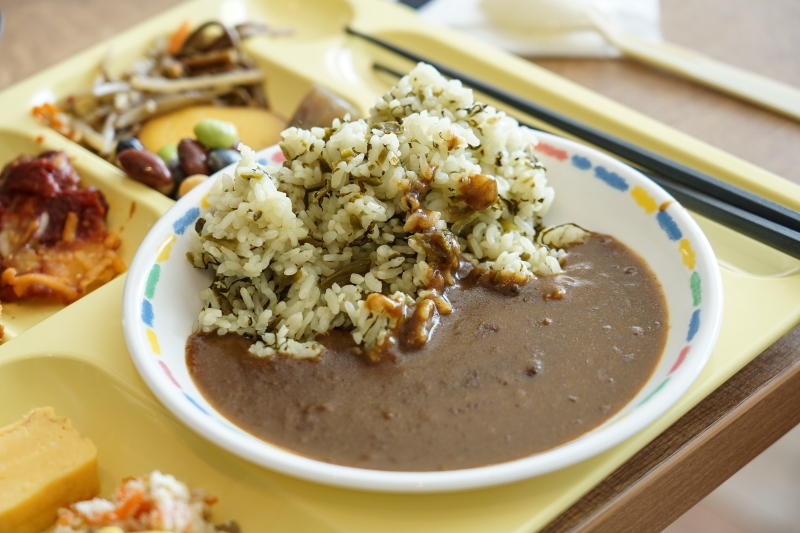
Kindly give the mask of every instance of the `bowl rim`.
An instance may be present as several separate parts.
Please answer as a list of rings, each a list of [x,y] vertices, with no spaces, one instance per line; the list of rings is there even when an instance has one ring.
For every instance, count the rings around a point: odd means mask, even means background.
[[[692,366],[682,369],[682,378],[671,383],[651,399],[610,424],[606,422],[584,434],[557,447],[516,460],[466,469],[429,472],[405,472],[374,470],[333,464],[303,456],[251,436],[244,431],[223,431],[221,426],[190,404],[188,400],[167,387],[166,378],[151,361],[150,350],[140,326],[140,304],[149,271],[155,260],[154,251],[164,238],[166,228],[170,228],[177,213],[183,213],[188,205],[197,206],[211,184],[209,180],[187,194],[156,222],[141,244],[129,268],[123,294],[123,331],[131,357],[139,373],[154,395],[179,419],[196,432],[217,445],[255,464],[305,480],[347,488],[384,492],[416,493],[457,491],[505,484],[545,474],[588,459],[623,442],[653,423],[680,399],[696,380],[708,361],[720,331],[723,306],[722,280],[715,256],[710,244],[700,228],[684,208],[669,210],[682,230],[690,236],[697,259],[697,270],[703,269],[703,320],[692,344]],[[622,175],[636,184],[680,204],[660,187],[634,168],[591,147],[547,133],[535,132],[540,141],[577,154],[590,156],[596,163]],[[262,154],[276,149],[271,147],[258,152]],[[230,172],[234,165],[216,173]],[[643,387],[653,380],[654,372]],[[630,406],[630,400],[620,411]]]

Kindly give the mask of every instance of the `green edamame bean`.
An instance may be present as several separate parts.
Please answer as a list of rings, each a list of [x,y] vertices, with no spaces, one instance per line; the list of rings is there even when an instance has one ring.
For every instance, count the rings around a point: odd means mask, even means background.
[[[177,143],[172,143],[164,146],[159,150],[157,154],[164,162],[168,163],[178,159],[178,147]]]
[[[206,147],[210,149],[223,148],[231,148],[233,144],[238,138],[238,132],[235,124],[217,119],[203,119],[194,126],[194,133],[198,141]]]

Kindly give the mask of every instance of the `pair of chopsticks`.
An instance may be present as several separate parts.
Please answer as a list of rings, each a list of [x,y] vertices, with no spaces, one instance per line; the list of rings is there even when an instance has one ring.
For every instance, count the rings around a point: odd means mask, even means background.
[[[726,226],[796,258],[800,258],[800,213],[662,156],[546,108],[523,98],[379,39],[359,32],[350,28],[346,28],[347,33],[365,40],[413,61],[429,63],[447,77],[458,79],[467,86],[575,137],[628,161],[641,168],[645,174],[673,196],[686,207]],[[402,74],[376,63],[375,68],[398,77]]]

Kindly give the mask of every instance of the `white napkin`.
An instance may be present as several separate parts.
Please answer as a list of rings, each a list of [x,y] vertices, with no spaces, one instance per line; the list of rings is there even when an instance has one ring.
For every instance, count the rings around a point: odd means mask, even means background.
[[[420,15],[427,20],[452,27],[522,56],[579,57],[615,57],[620,55],[619,51],[604,39],[600,33],[593,29],[589,20],[582,12],[586,9],[597,9],[608,15],[625,28],[647,38],[658,40],[661,38],[659,9],[659,0],[433,0],[419,9]]]

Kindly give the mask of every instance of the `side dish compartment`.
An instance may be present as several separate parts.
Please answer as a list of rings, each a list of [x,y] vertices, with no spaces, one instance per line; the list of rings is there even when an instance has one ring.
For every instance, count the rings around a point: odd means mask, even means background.
[[[66,152],[81,179],[82,187],[93,186],[100,190],[108,203],[107,227],[109,232],[118,234],[121,241],[118,253],[124,264],[129,265],[139,244],[154,223],[171,205],[172,201],[152,190],[124,177],[123,173],[112,165],[81,148],[54,132],[42,128],[37,134],[25,133],[8,129],[0,129],[0,166],[4,166],[24,154],[36,155],[51,150],[61,150]],[[4,303],[0,322],[4,327],[7,341],[64,308],[64,304],[52,300],[37,299],[8,303]]]

